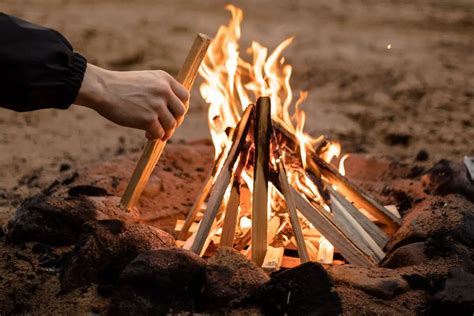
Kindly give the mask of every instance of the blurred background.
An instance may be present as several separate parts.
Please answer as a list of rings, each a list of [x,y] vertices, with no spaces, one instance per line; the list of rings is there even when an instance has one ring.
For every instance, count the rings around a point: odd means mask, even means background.
[[[474,155],[474,2],[470,0],[435,1],[410,1],[362,0],[340,1],[290,0],[286,1],[249,0],[232,3],[244,10],[241,53],[246,59],[245,50],[254,39],[271,49],[291,35],[296,39],[283,54],[293,67],[292,85],[296,95],[300,89],[309,91],[309,98],[304,107],[307,114],[306,131],[314,136],[323,134],[342,143],[344,152],[363,152],[390,156],[406,162],[423,161],[429,163],[444,158],[460,160],[465,155]],[[201,32],[213,36],[220,25],[228,22],[230,15],[224,8],[226,1],[88,0],[75,1],[57,0],[0,0],[0,11],[58,30],[92,63],[113,70],[162,69],[174,74],[178,72],[196,33]],[[91,110],[72,105],[68,111],[46,110],[22,114],[0,109],[0,224],[4,222],[7,214],[19,199],[42,188],[63,169],[80,167],[118,155],[140,150],[145,141],[144,132],[123,128],[107,121]],[[208,138],[207,107],[198,92],[199,79],[192,93],[191,107],[184,124],[175,134],[173,141]]]

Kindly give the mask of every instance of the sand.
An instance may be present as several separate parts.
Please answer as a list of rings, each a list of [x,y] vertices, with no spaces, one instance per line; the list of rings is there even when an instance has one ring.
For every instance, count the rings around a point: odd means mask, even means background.
[[[474,41],[474,4],[469,0],[408,2],[402,1],[290,1],[238,1],[244,12],[242,52],[254,40],[272,48],[289,36],[295,36],[295,41],[283,54],[294,67],[292,81],[296,94],[299,89],[309,90],[310,96],[304,108],[308,113],[307,131],[313,135],[324,134],[333,139],[341,141],[345,152],[364,152],[388,155],[403,161],[412,162],[419,150],[426,149],[429,154],[428,163],[443,158],[459,160],[465,155],[474,155],[474,100]],[[106,68],[118,70],[163,69],[176,74],[196,33],[201,32],[214,35],[219,25],[227,22],[229,17],[222,1],[166,1],[134,0],[130,1],[98,0],[73,1],[47,0],[40,1],[2,0],[0,11],[60,30],[90,62]],[[72,105],[68,111],[46,110],[22,114],[0,109],[0,224],[4,224],[21,199],[37,192],[57,176],[60,167],[66,168],[65,164],[80,167],[121,154],[138,150],[144,144],[144,133],[114,125],[90,110]],[[207,106],[200,96],[196,85],[192,93],[191,109],[184,124],[176,133],[174,141],[209,138],[206,114]]]

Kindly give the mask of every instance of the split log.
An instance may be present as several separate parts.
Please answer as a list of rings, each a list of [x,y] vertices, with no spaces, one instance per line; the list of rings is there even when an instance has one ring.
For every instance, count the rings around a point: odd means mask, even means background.
[[[335,167],[329,164],[316,155],[311,155],[312,159],[325,177],[333,184],[337,186],[339,192],[345,196],[355,204],[358,208],[363,208],[373,216],[386,225],[390,232],[394,232],[401,224],[401,220],[394,215],[382,205],[370,194],[357,185],[348,178],[339,173]]]
[[[166,144],[166,142],[159,140],[148,141],[133,173],[126,189],[121,199],[120,204],[123,208],[129,210],[136,205],[147,183],[149,178],[157,163]],[[205,56],[211,40],[208,36],[202,34],[198,34],[187,56],[183,66],[176,79],[187,89],[190,90],[195,80],[200,65]]]
[[[228,186],[231,178],[232,169],[243,147],[249,128],[254,109],[254,105],[249,105],[244,112],[240,121],[232,138],[232,145],[225,159],[223,166],[216,178],[207,204],[207,208],[201,221],[193,243],[191,247],[192,251],[199,255],[201,252],[212,225],[215,219],[220,206],[222,202],[223,197]]]
[[[238,214],[240,195],[239,182],[235,179],[234,179],[228,203],[227,204],[222,232],[219,244],[219,247],[224,246],[233,247],[235,233],[236,229]]]
[[[376,225],[371,221],[347,200],[346,200],[344,196],[330,186],[327,187],[331,197],[331,201],[336,200],[340,203],[343,209],[367,232],[380,249],[383,249],[388,241],[388,236]],[[336,212],[334,215],[337,216]]]
[[[349,237],[351,241],[367,254],[379,261],[381,261],[385,255],[383,251],[374,240],[355,219],[347,210],[346,205],[343,204],[341,197],[332,188],[331,197],[332,197],[330,206],[333,216],[334,223]]]
[[[324,236],[337,248],[338,248],[345,259],[351,263],[367,267],[375,266],[378,262],[375,258],[371,257],[365,253],[351,241],[349,237],[339,228],[331,217],[332,215],[317,204],[311,204],[292,187],[290,187],[297,208],[306,219]],[[273,184],[279,189],[279,184],[275,177],[271,177]]]
[[[288,211],[293,231],[296,241],[299,256],[302,264],[309,261],[309,256],[307,250],[306,245],[300,223],[297,212],[296,206],[293,197],[291,193],[287,175],[285,170],[283,161],[280,159],[278,159],[277,163],[279,174],[279,180],[282,192],[281,192],[284,197],[285,201]]]
[[[261,266],[263,262],[267,248],[267,233],[268,211],[268,183],[270,156],[270,141],[272,133],[271,122],[271,105],[269,97],[260,97],[257,101],[255,114],[254,127],[255,150],[254,165],[254,179],[252,209],[252,259],[257,265]]]

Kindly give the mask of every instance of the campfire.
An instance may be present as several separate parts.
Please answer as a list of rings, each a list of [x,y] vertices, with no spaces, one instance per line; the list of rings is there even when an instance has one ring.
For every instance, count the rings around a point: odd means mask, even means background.
[[[240,27],[243,15],[240,9],[230,5],[226,7],[232,14],[230,24],[220,27],[199,71],[204,81],[199,90],[209,106],[209,127],[215,149],[214,164],[194,204],[185,221],[178,221],[176,228],[179,245],[202,256],[212,254],[217,247],[226,246],[235,248],[259,265],[269,270],[276,270],[282,265],[290,265],[296,258],[285,254],[296,252],[300,262],[316,261],[331,265],[337,252],[347,262],[367,267],[377,265],[385,256],[383,249],[388,240],[388,235],[400,226],[400,215],[387,209],[361,188],[344,176],[344,161],[347,155],[339,158],[342,146],[321,136],[314,138],[304,132],[305,112],[300,108],[308,94],[302,90],[298,99],[294,100],[290,82],[292,68],[280,54],[294,39],[288,38],[269,54],[268,49],[254,41],[248,51],[253,59],[247,63],[239,53]]]

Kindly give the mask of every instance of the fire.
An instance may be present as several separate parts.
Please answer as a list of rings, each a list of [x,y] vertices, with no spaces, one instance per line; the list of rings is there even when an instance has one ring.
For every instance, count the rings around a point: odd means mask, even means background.
[[[298,140],[300,160],[304,171],[306,167],[307,155],[314,152],[314,146],[324,141],[323,136],[315,138],[304,132],[306,113],[300,108],[308,96],[307,92],[301,91],[298,100],[294,101],[290,80],[292,72],[292,68],[281,55],[284,50],[293,42],[293,36],[281,42],[270,54],[267,48],[255,41],[250,46],[246,51],[250,56],[250,61],[244,60],[241,55],[241,48],[239,42],[241,35],[240,25],[243,19],[243,13],[241,9],[227,4],[226,9],[232,14],[229,24],[220,26],[199,72],[204,81],[199,88],[202,96],[209,105],[208,117],[209,127],[215,150],[215,159],[231,145],[232,132],[241,118],[242,113],[248,105],[256,101],[259,96],[270,96],[272,105],[272,119],[282,125],[296,136]],[[277,159],[283,159],[288,170],[289,181],[295,187],[307,198],[317,202],[330,212],[330,208],[325,203],[317,187],[298,169],[292,169],[285,157],[273,157],[273,161]],[[338,143],[326,141],[318,153],[327,163],[341,154],[341,148]],[[332,262],[334,247],[322,236],[319,245],[319,252],[316,256],[318,260],[325,263]],[[270,217],[278,216],[278,209],[284,202],[274,187],[270,187],[269,213]],[[250,229],[250,220],[247,214],[240,214],[240,230]],[[252,190],[252,177],[244,170],[241,175],[242,181],[247,183],[248,188]],[[345,156],[341,161],[340,165],[343,171]],[[314,229],[309,223],[306,227]],[[224,202],[229,197],[227,193]],[[286,235],[283,239],[289,239]]]

